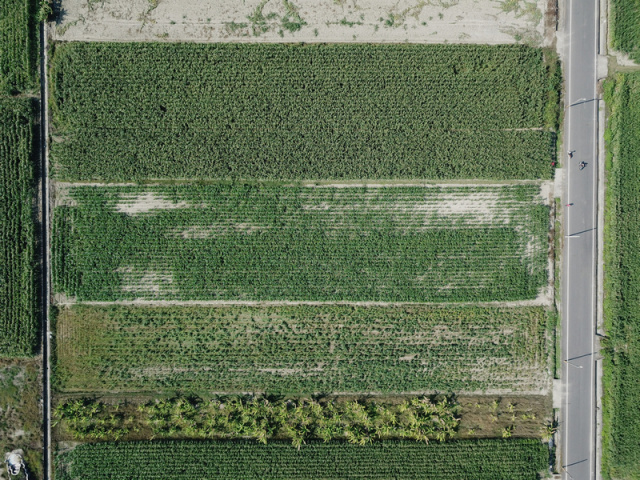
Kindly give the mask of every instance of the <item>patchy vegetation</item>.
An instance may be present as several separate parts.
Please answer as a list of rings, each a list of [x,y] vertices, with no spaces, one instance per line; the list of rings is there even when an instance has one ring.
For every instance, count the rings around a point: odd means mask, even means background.
[[[341,188],[224,184],[206,185],[146,186],[80,186],[68,189],[69,201],[56,209],[54,221],[53,268],[56,289],[79,300],[110,301],[125,299],[227,300],[290,300],[432,302],[505,301],[535,299],[547,283],[549,208],[540,197],[540,185],[444,187],[355,187]]]
[[[274,394],[308,394],[320,392],[464,392],[488,390],[519,393],[546,392],[549,386],[548,347],[545,330],[549,314],[541,307],[511,308],[490,308],[468,307],[444,308],[423,306],[393,307],[312,306],[140,307],[75,305],[57,311],[57,389],[66,392],[112,392],[161,391],[169,393],[185,389],[203,394],[208,391],[229,392],[253,391]]]
[[[353,444],[364,445],[378,439],[408,439],[427,442],[431,440],[445,441],[455,436],[459,421],[457,405],[451,399],[443,398],[437,402],[425,397],[414,397],[395,404],[372,400],[317,400],[301,398],[291,400],[227,396],[206,401],[196,397],[180,397],[141,404],[137,407],[138,414],[131,415],[126,410],[126,404],[109,405],[89,400],[74,400],[58,404],[54,412],[55,419],[61,422],[63,432],[78,440],[116,440],[144,430],[150,431],[152,438],[254,439],[264,444],[276,439],[288,439],[298,448],[312,438],[325,441],[344,440]]]
[[[42,413],[40,404],[42,380],[40,373],[40,365],[41,359],[19,360],[0,359],[0,454],[4,461],[4,453],[21,448],[24,452],[24,459],[29,471],[29,478],[34,479],[42,478],[42,442],[41,431]]]

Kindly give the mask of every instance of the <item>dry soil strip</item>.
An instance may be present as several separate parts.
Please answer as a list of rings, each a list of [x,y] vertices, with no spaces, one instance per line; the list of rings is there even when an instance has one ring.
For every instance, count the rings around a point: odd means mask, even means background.
[[[396,307],[425,305],[438,306],[467,306],[490,307],[508,307],[551,306],[554,295],[548,293],[549,288],[545,288],[536,299],[516,301],[472,302],[393,302],[371,301],[290,301],[280,300],[276,301],[214,300],[147,300],[143,299],[108,301],[77,301],[72,298],[64,296],[57,296],[56,306],[68,306],[76,304],[101,306],[116,305],[174,306],[231,306],[235,305],[252,306],[268,306],[301,305],[320,306],[325,305],[368,306]]]

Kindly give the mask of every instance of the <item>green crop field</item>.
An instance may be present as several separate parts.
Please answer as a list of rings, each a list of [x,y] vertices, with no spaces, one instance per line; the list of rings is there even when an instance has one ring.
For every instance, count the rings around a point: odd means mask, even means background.
[[[37,316],[35,265],[34,204],[33,127],[32,123],[33,111],[31,100],[0,98],[0,194],[0,356],[18,356],[32,354],[36,346],[39,320]]]
[[[227,480],[250,479],[273,480],[365,479],[370,480],[537,480],[548,464],[549,451],[547,446],[536,440],[485,440],[446,443],[382,442],[361,446],[337,443],[311,443],[298,450],[287,444],[256,445],[256,443],[189,441],[83,444],[56,457],[56,480],[123,480],[133,478],[140,480],[154,480],[168,476],[172,479]]]
[[[218,184],[214,185],[135,186],[80,186],[59,188],[54,221],[53,258],[54,280],[57,291],[82,301],[110,301],[127,299],[230,300],[402,301],[425,302],[482,301],[534,299],[547,283],[549,209],[540,196],[540,185],[518,185],[467,187],[361,187],[339,188]]]
[[[34,79],[36,74],[38,49],[37,25],[34,19],[36,4],[35,0],[0,0],[0,94],[14,93],[34,86]]]
[[[614,48],[630,55],[636,62],[640,61],[640,3],[636,0],[611,0],[611,19],[610,26],[611,30],[610,35],[611,43]]]
[[[604,399],[603,470],[608,478],[635,479],[640,477],[640,408],[638,401],[640,394],[640,337],[638,333],[640,326],[640,209],[640,88],[640,75],[636,74],[620,75],[606,85],[606,101],[611,110],[611,116],[606,138],[608,142],[607,173],[607,202],[605,242],[605,325],[608,338],[603,343],[606,353],[604,384],[605,390]]]
[[[547,128],[555,126],[559,69],[546,65],[542,50],[521,46],[439,45],[341,45],[90,43],[57,44],[52,61],[55,136],[51,151],[55,177],[67,180],[124,180],[164,178],[267,179],[491,178],[551,179],[555,134]]]
[[[231,392],[261,391],[273,394],[331,392],[412,392],[496,390],[523,393],[547,389],[549,380],[547,344],[545,334],[549,314],[542,307],[500,308],[411,306],[398,308],[335,306],[308,306],[144,307],[75,305],[71,308],[61,308],[57,315],[57,388],[64,392],[206,391]]]

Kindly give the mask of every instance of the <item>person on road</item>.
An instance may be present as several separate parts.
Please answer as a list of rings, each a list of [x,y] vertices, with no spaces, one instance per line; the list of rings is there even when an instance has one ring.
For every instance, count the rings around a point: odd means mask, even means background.
[[[569,150],[571,151],[568,151],[568,155],[570,159],[571,158],[573,157],[573,151]]]

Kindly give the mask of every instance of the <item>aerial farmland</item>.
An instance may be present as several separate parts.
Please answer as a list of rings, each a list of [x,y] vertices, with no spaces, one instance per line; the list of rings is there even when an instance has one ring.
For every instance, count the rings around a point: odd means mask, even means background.
[[[556,418],[552,405],[552,380],[558,375],[555,294],[557,193],[554,181],[557,159],[561,73],[553,45],[554,14],[544,2],[509,1],[319,2],[205,0],[186,6],[177,1],[63,0],[53,10],[47,27],[49,164],[47,270],[50,274],[53,451],[56,480],[130,478],[115,465],[130,464],[140,479],[177,478],[266,478],[537,479],[552,467]],[[34,343],[28,322],[21,323],[25,348]]]

